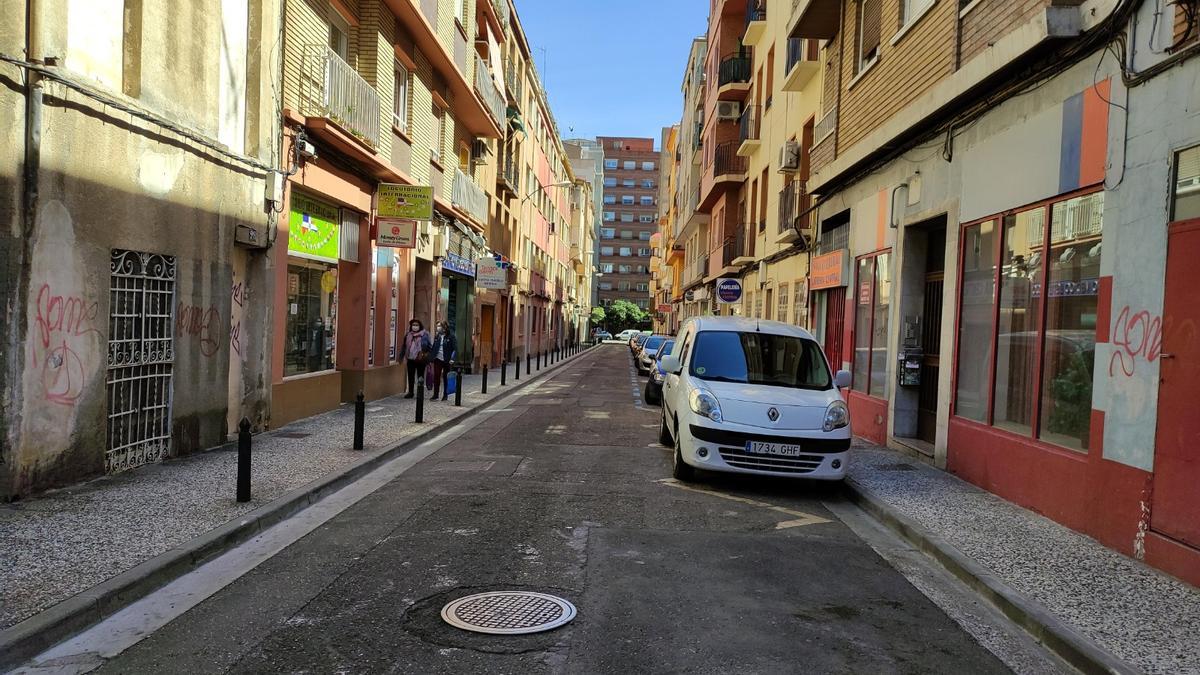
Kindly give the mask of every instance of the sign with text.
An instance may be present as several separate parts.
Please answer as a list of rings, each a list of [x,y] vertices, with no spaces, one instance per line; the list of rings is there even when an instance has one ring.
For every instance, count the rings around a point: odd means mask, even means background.
[[[457,254],[451,253],[447,253],[445,257],[441,260],[441,265],[444,270],[470,277],[476,277],[476,268],[474,262]]]
[[[378,246],[397,248],[415,248],[417,235],[417,220],[379,218],[377,222],[377,229],[376,242]]]
[[[843,273],[845,254],[845,250],[838,250],[811,259],[809,278],[809,290],[818,290],[844,286]]]
[[[433,216],[433,194],[431,186],[422,186],[401,184],[381,183],[377,190],[377,213],[379,218],[391,218],[415,220],[431,220]]]
[[[340,240],[339,233],[340,213],[338,207],[306,196],[295,191],[291,196],[288,235],[288,252],[295,255],[334,263],[338,261]]]
[[[742,286],[740,280],[731,278],[724,278],[717,281],[715,291],[718,302],[725,304],[733,304],[739,302],[742,296]]]
[[[491,257],[482,257],[476,260],[477,269],[476,278],[476,288],[491,290],[502,290],[507,288],[507,268]]]

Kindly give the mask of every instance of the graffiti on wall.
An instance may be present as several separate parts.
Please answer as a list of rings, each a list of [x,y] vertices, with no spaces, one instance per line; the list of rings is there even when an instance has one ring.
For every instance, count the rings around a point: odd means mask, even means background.
[[[1138,360],[1142,359],[1148,362],[1153,362],[1161,356],[1162,342],[1162,317],[1152,315],[1146,310],[1135,312],[1126,305],[1120,312],[1114,324],[1112,334],[1113,353],[1110,359],[1109,372],[1110,377],[1115,377],[1118,372],[1129,378],[1135,374]]]
[[[242,310],[246,297],[247,290],[242,282],[238,281],[233,284],[231,294],[232,305],[231,312],[230,345],[231,351],[239,357],[243,357],[240,331],[242,322],[241,321]]]
[[[34,323],[35,335],[31,343],[31,366],[39,371],[45,397],[48,402],[72,407],[82,394],[90,367],[81,354],[86,353],[84,340],[91,341],[101,334],[95,324],[98,313],[98,304],[81,296],[57,293],[49,284],[43,284],[36,294]]]
[[[206,307],[181,303],[177,305],[176,322],[177,336],[190,338],[198,341],[201,354],[206,357],[213,357],[219,350],[220,346],[221,320],[220,315],[215,305]]]

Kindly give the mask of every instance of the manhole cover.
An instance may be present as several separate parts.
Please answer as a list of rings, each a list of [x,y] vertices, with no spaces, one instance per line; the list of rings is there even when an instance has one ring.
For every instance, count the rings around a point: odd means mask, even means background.
[[[441,616],[446,623],[467,631],[491,634],[526,634],[551,630],[569,622],[576,616],[576,608],[567,600],[554,596],[540,593],[523,591],[502,591],[471,595],[452,601],[442,609]]]

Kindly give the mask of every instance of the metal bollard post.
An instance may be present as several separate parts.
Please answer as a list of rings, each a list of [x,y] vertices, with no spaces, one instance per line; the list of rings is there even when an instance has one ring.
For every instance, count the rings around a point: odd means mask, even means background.
[[[236,502],[247,502],[251,500],[251,446],[252,442],[250,430],[251,424],[248,418],[243,417],[239,424],[238,445],[238,458],[236,488]]]
[[[423,422],[423,413],[425,396],[425,392],[423,380],[423,374],[422,377],[422,381],[417,383],[416,392],[415,422],[419,423]]]
[[[540,350],[538,353],[537,351],[536,362],[536,367],[540,372],[541,367],[542,357],[542,353]]]
[[[481,394],[487,394],[488,374],[488,366],[484,364],[482,371],[482,379]]]
[[[360,450],[364,448],[365,401],[363,392],[361,391],[356,395],[354,413],[353,449]]]
[[[500,380],[501,386],[506,386],[506,380],[507,368],[508,364],[507,360],[502,360],[501,382]]]
[[[456,373],[456,377],[455,406],[460,407],[462,403],[462,392],[464,387],[463,378],[462,380],[463,372],[462,367],[456,367],[455,371]]]
[[[526,363],[526,375],[529,376],[531,371],[530,368],[531,360],[532,356],[531,354],[527,354]]]

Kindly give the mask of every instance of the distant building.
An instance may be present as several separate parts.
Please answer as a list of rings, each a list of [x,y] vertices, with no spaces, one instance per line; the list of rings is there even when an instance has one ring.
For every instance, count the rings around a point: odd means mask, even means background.
[[[650,309],[650,279],[651,237],[657,231],[658,211],[659,154],[652,138],[598,137],[598,141],[604,153],[603,197],[600,206],[602,217],[599,261],[601,276],[597,281],[599,302],[606,306],[619,299],[627,300],[646,310]]]

